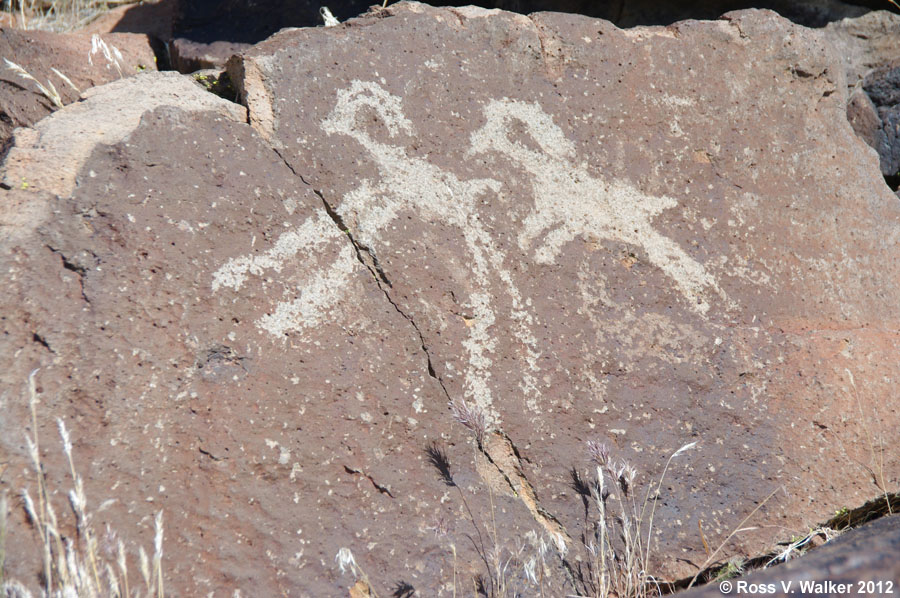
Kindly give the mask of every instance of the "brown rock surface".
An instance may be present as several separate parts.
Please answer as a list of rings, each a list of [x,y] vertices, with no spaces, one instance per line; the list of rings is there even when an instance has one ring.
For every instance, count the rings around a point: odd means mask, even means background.
[[[736,549],[753,552],[772,540],[770,526],[822,520],[834,504],[877,491],[858,464],[869,460],[862,420],[845,416],[859,403],[882,435],[899,420],[887,380],[897,374],[889,356],[898,344],[893,296],[897,275],[892,254],[899,212],[867,149],[846,124],[843,67],[821,36],[762,11],[736,13],[720,21],[627,31],[584,17],[547,13],[527,17],[472,8],[438,10],[412,3],[388,8],[389,19],[367,17],[328,31],[285,31],[260,44],[232,66],[232,80],[243,81],[251,122],[322,195],[379,270],[389,296],[419,327],[437,376],[451,397],[463,397],[483,408],[527,459],[526,474],[546,509],[577,530],[577,503],[557,488],[590,436],[612,439],[652,480],[671,453],[689,440],[704,439],[699,453],[679,465],[671,489],[658,506],[659,554],[671,557],[666,574],[683,575],[704,558],[696,521],[724,535],[774,489],[785,488],[756,517],[757,531],[739,534]]]
[[[73,89],[50,69],[54,68],[67,77],[81,91],[131,75],[143,70],[156,70],[155,56],[147,36],[136,34],[108,34],[101,37],[110,48],[112,61],[107,59],[101,50],[92,54],[92,36],[87,34],[62,34],[40,31],[25,31],[13,29],[0,29],[0,59],[4,58],[16,63],[44,85],[50,81],[59,93],[64,104],[70,104],[79,98],[79,92]],[[39,91],[34,82],[23,79],[10,69],[0,60],[0,148],[10,138],[15,127],[30,126],[54,110],[54,104]],[[113,47],[119,51],[121,59],[112,54]]]
[[[182,73],[191,73],[204,69],[223,68],[231,57],[251,47],[251,44],[225,41],[218,41],[210,43],[195,42],[184,38],[178,38],[170,41],[169,46],[172,68]]]
[[[175,0],[156,0],[123,5],[103,13],[84,27],[82,31],[89,33],[97,33],[101,34],[114,32],[129,33],[142,33],[165,42],[172,38],[172,33],[175,4]]]
[[[884,136],[882,129],[882,122],[875,106],[865,91],[861,89],[854,91],[851,95],[847,105],[847,118],[857,135],[871,147],[877,150],[879,149]]]
[[[828,41],[833,44],[845,68],[847,85],[851,88],[858,86],[869,71],[892,61],[897,57],[898,37],[900,33],[900,15],[884,10],[870,12],[853,18],[846,18],[829,23],[823,28],[823,32]]]
[[[819,36],[762,10],[734,14],[723,20],[626,31],[583,16],[433,8],[407,2],[339,27],[283,32],[251,50],[229,69],[249,105],[249,116],[175,74],[152,74],[107,86],[28,131],[4,164],[2,269],[9,274],[1,292],[0,453],[7,455],[0,490],[29,486],[23,428],[30,431],[25,379],[39,366],[42,454],[52,487],[67,488],[52,417],[66,420],[99,528],[110,522],[128,542],[150,543],[153,515],[162,507],[166,517],[165,575],[171,596],[336,596],[369,591],[370,584],[339,572],[334,555],[350,547],[377,594],[451,596],[485,571],[476,547],[495,533],[512,550],[531,531],[562,536],[576,570],[585,515],[571,472],[586,469],[585,440],[602,439],[639,468],[642,494],[676,449],[695,440],[699,446],[673,460],[656,504],[653,567],[662,577],[692,575],[705,558],[697,521],[716,544],[776,490],[727,550],[751,554],[878,491],[869,474],[873,449],[900,421],[892,396],[898,346],[897,202],[879,179],[877,161],[847,124],[841,63]],[[12,576],[33,583],[39,571],[32,536],[16,509],[7,564]],[[480,453],[446,405],[463,399],[490,418]],[[883,481],[897,482],[897,448],[885,441]],[[109,106],[113,128],[91,126],[97,105]],[[564,594],[558,566],[549,581]],[[439,477],[445,454],[452,468]],[[160,93],[134,93],[143,84]]]
[[[208,93],[189,79],[173,72],[162,73],[148,73],[120,80],[85,92],[80,102],[41,121],[32,128],[23,128],[16,131],[15,144],[6,156],[0,182],[8,188],[18,187],[49,192],[66,197],[73,193],[79,173],[89,176],[97,176],[91,171],[84,171],[84,166],[98,143],[112,145],[124,140],[137,126],[145,113],[161,106],[168,106],[191,110],[209,111],[238,122],[246,121],[246,109]]]
[[[427,414],[445,403],[429,377],[418,334],[388,301],[323,208],[321,201],[248,126],[183,93],[179,100],[150,105],[126,136],[110,140],[88,130],[96,148],[84,163],[71,198],[14,190],[4,193],[2,206],[28,206],[26,217],[10,218],[9,250],[0,257],[9,278],[3,290],[3,375],[2,451],[15,464],[3,478],[3,487],[17,490],[29,484],[20,465],[26,457],[23,428],[28,418],[24,380],[39,365],[44,463],[54,487],[64,488],[65,465],[57,448],[52,416],[63,417],[71,431],[93,505],[112,500],[94,519],[99,529],[110,521],[126,540],[150,541],[153,512],[163,507],[166,519],[166,574],[172,595],[228,594],[324,596],[347,592],[331,565],[339,548],[365,536],[376,543],[364,562],[397,580],[417,563],[431,580],[442,578],[409,538],[436,513],[441,485],[420,483],[435,478],[421,451],[450,425]],[[285,299],[320,325],[301,338],[289,335],[272,343],[259,329],[259,310],[271,297]],[[23,547],[7,558],[8,574],[33,583],[40,568],[26,525],[17,516],[11,541]],[[95,90],[108,107],[133,110],[134,88],[117,84]],[[174,73],[139,77],[163,89]],[[75,107],[66,107],[45,123],[54,129]],[[263,241],[281,239],[277,251],[256,251]],[[276,325],[281,314],[271,309],[269,319]],[[80,149],[69,160],[83,160]]]

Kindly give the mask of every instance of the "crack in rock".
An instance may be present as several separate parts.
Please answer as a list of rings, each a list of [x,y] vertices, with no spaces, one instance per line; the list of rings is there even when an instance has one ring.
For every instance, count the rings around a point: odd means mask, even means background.
[[[476,466],[482,479],[489,485],[496,485],[498,480],[491,472],[484,469],[486,465],[495,469],[502,479],[500,491],[505,483],[516,498],[520,500],[535,520],[548,534],[559,548],[568,545],[572,540],[564,526],[542,506],[532,485],[525,475],[517,449],[507,434],[501,431],[494,431],[486,437],[480,450],[476,455]],[[484,461],[479,462],[477,455],[483,455]]]
[[[39,334],[38,332],[34,332],[32,336],[32,340],[37,343],[44,347],[46,350],[55,355],[57,354],[56,352],[43,335]]]
[[[379,483],[368,473],[358,468],[344,465],[344,470],[348,473],[354,475],[360,475],[368,480],[380,493],[385,494],[391,498],[395,498],[388,486]]]
[[[50,245],[45,245],[51,252],[59,256],[62,263],[63,268],[72,272],[77,276],[81,296],[84,302],[90,305],[91,301],[86,294],[85,290],[84,279],[88,269],[84,266],[78,264],[73,261],[61,250]]]
[[[406,313],[392,297],[389,291],[393,286],[384,272],[378,264],[377,259],[368,247],[358,242],[343,222],[339,215],[335,212],[319,190],[314,190],[322,201],[326,211],[338,228],[346,234],[354,248],[359,262],[369,270],[387,300],[401,316],[409,322],[418,336],[421,348],[426,357],[428,374],[438,383],[448,401],[452,400],[449,392],[433,366],[433,360],[424,335],[412,316]]]
[[[321,200],[326,213],[341,233],[345,234],[354,250],[357,259],[370,273],[387,300],[392,305],[396,312],[409,322],[417,334],[421,348],[426,358],[428,375],[438,383],[446,399],[450,402],[450,394],[443,381],[437,374],[433,364],[433,360],[424,335],[412,316],[406,313],[391,296],[389,291],[393,286],[371,249],[356,239],[339,215],[328,202],[320,190],[313,189],[313,191]],[[304,184],[309,185],[308,181],[295,169],[276,147],[269,143],[270,147],[294,176],[298,177]]]

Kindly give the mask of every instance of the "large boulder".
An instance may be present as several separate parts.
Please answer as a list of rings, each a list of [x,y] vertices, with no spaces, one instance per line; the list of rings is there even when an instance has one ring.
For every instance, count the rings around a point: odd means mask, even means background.
[[[772,541],[771,525],[808,525],[832,513],[834,506],[879,492],[859,462],[871,467],[869,436],[881,439],[897,417],[888,404],[897,336],[893,331],[894,249],[900,205],[880,179],[874,153],[854,136],[844,114],[846,91],[841,62],[821,36],[761,10],[730,14],[722,20],[622,31],[607,23],[573,15],[541,13],[528,17],[479,9],[433,9],[416,3],[402,5],[329,31],[298,30],[279,33],[231,63],[231,77],[244,91],[252,124],[322,196],[376,269],[386,291],[422,334],[436,376],[448,394],[478,405],[527,460],[527,479],[540,493],[542,511],[553,513],[568,531],[578,529],[578,504],[559,486],[582,452],[584,440],[599,435],[616,443],[651,480],[659,475],[669,454],[692,439],[705,440],[699,452],[679,465],[670,489],[657,506],[658,554],[672,557],[662,572],[678,577],[705,559],[697,519],[722,538],[776,488],[785,488],[757,513],[755,529],[737,535],[736,549],[751,552]]]
[[[370,8],[380,8],[383,3],[370,0],[341,0],[328,2],[307,0],[171,0],[162,0],[159,4],[174,5],[174,35],[168,49],[173,68],[186,73],[205,68],[218,68],[233,54],[239,53],[248,45],[261,41],[282,28],[320,26],[324,23],[321,11],[324,5],[341,21],[355,17]],[[821,27],[832,22],[863,15],[868,10],[858,5],[867,3],[860,0],[850,3],[833,0],[718,0],[699,3],[692,0],[661,2],[654,0],[622,0],[599,2],[592,0],[485,0],[478,5],[526,14],[544,11],[576,13],[613,22],[622,28],[643,25],[664,25],[687,19],[714,19],[729,11],[754,7],[771,9],[791,20],[808,27]],[[452,0],[431,3],[443,6],[465,6],[469,0]],[[883,2],[869,0],[868,5],[884,8]]]
[[[3,289],[0,448],[10,464],[0,482],[10,492],[31,485],[23,430],[40,434],[44,469],[52,488],[65,488],[66,458],[54,448],[56,415],[69,427],[98,530],[108,523],[127,541],[149,543],[156,510],[166,512],[165,579],[171,595],[344,595],[356,579],[340,572],[348,566],[381,594],[449,596],[500,581],[492,564],[510,557],[509,579],[525,589],[524,566],[541,536],[566,549],[564,560],[546,551],[548,595],[584,592],[589,527],[586,440],[601,440],[639,470],[632,489],[652,495],[651,571],[663,578],[689,577],[705,564],[707,546],[732,537],[727,552],[751,554],[872,495],[899,474],[897,448],[882,440],[900,421],[891,404],[900,302],[896,253],[900,205],[880,180],[875,154],[854,135],[844,115],[846,88],[840,61],[820,35],[763,10],[730,14],[723,20],[626,31],[587,17],[551,13],[531,15],[402,3],[338,27],[281,32],[230,63],[249,114],[171,72],[108,85],[22,134],[3,165]],[[33,583],[41,571],[33,536],[16,510],[10,538],[21,550],[6,557],[12,575]],[[38,427],[32,430],[26,379],[37,367]]]
[[[715,19],[726,12],[749,8],[765,8],[773,10],[793,21],[811,27],[822,27],[833,21],[860,16],[869,11],[864,7],[885,9],[891,7],[881,0],[857,0],[850,2],[835,0],[712,0],[700,3],[690,0],[673,0],[666,2],[651,0],[619,0],[598,2],[590,0],[484,0],[478,6],[512,11],[524,14],[545,11],[576,13],[609,20],[620,26],[665,25],[683,19]],[[171,0],[175,5],[175,34],[203,44],[219,40],[249,43],[260,41],[282,28],[321,25],[320,8],[325,4],[340,21],[355,17],[372,6],[394,3],[368,0],[332,0],[325,2],[305,0]],[[430,3],[446,6],[465,6],[466,0]]]
[[[64,457],[56,445],[54,417],[63,417],[73,435],[76,462],[82,466],[94,509],[97,530],[109,522],[127,542],[150,544],[153,513],[162,507],[165,519],[165,576],[173,595],[196,596],[242,588],[246,595],[331,595],[338,589],[337,572],[326,571],[340,548],[361,536],[379,537],[385,571],[406,576],[410,553],[423,564],[419,545],[397,550],[432,512],[434,484],[424,484],[422,447],[450,426],[429,416],[430,406],[445,403],[430,375],[416,331],[387,299],[319,199],[245,122],[244,109],[207,93],[184,76],[159,73],[101,87],[80,106],[67,107],[41,123],[38,145],[65,148],[52,142],[81,122],[92,152],[74,145],[69,156],[53,152],[51,164],[70,163],[80,166],[79,178],[32,176],[27,192],[17,188],[4,193],[2,206],[15,210],[3,221],[11,232],[1,257],[9,277],[3,291],[3,421],[3,452],[15,465],[2,484],[14,491],[34,486],[22,465],[27,456],[28,374],[36,366],[44,466],[53,488],[66,489]],[[15,513],[13,539],[22,549],[7,553],[8,573],[31,584],[40,574],[40,559],[19,513]],[[311,326],[303,339],[284,336],[272,344],[259,328],[258,310],[272,298],[292,300],[286,311],[270,310],[269,326],[289,328],[302,314]],[[270,240],[280,241],[277,249],[256,251]],[[106,126],[94,126],[106,114]]]

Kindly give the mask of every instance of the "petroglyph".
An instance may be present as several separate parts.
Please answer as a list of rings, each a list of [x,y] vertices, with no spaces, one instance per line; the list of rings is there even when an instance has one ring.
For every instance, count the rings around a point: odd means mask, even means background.
[[[501,182],[491,179],[477,179],[465,181],[421,158],[408,156],[403,144],[394,145],[378,141],[367,127],[376,121],[382,125],[391,139],[404,135],[414,136],[414,128],[403,113],[400,98],[390,94],[376,83],[354,81],[349,88],[339,92],[336,106],[322,124],[324,132],[350,136],[366,149],[378,167],[380,178],[377,182],[363,180],[356,189],[345,195],[338,209],[341,218],[353,227],[358,239],[377,255],[378,248],[384,244],[381,235],[402,209],[413,211],[426,221],[442,222],[459,229],[471,256],[475,280],[483,290],[472,294],[468,306],[476,316],[463,345],[470,355],[465,377],[466,394],[495,419],[498,415],[492,406],[490,386],[492,360],[490,356],[498,340],[489,330],[496,322],[495,309],[489,293],[491,271],[500,278],[513,306],[514,335],[525,347],[528,367],[523,374],[522,388],[528,398],[528,406],[537,412],[535,373],[539,354],[535,348],[536,340],[530,330],[531,316],[524,308],[521,296],[504,264],[505,256],[482,225],[476,210],[476,202],[485,195],[500,192]]]
[[[356,265],[352,250],[324,210],[320,209],[300,226],[279,236],[273,247],[260,254],[243,256],[231,259],[214,273],[212,287],[214,293],[223,286],[239,290],[249,275],[262,276],[267,269],[280,273],[285,265],[314,256],[323,250],[326,244],[339,242],[343,244],[336,260],[324,271],[319,270],[314,260],[310,260],[309,274],[307,278],[285,284],[285,293],[295,298],[277,304],[273,313],[265,315],[257,321],[257,326],[268,333],[281,338],[289,332],[315,327],[321,323],[326,315],[340,299]]]
[[[520,384],[529,410],[539,414],[537,381],[539,352],[533,331],[533,318],[505,265],[506,257],[479,219],[477,204],[502,191],[502,182],[489,178],[461,180],[454,174],[406,151],[417,132],[402,110],[401,100],[374,82],[353,81],[348,88],[338,91],[335,106],[320,125],[326,134],[348,136],[365,149],[378,170],[378,178],[359,181],[357,187],[345,194],[336,210],[362,246],[374,255],[391,244],[382,237],[401,212],[413,212],[425,222],[439,222],[457,229],[464,240],[477,289],[469,294],[466,308],[473,314],[463,346],[468,356],[464,385],[466,398],[474,401],[495,421],[500,418],[493,406],[491,379],[498,339],[497,302],[490,289],[498,280],[510,303],[511,333],[524,348],[525,365]],[[508,157],[530,174],[534,206],[523,222],[517,241],[522,250],[531,251],[537,263],[553,263],[564,245],[582,234],[641,246],[653,264],[666,274],[695,311],[706,313],[710,290],[726,298],[711,275],[675,243],[652,228],[651,219],[678,204],[674,198],[648,195],[625,182],[605,181],[591,174],[585,165],[575,165],[576,147],[538,104],[505,99],[488,103],[484,109],[486,124],[472,135],[469,155],[492,152]],[[279,274],[287,263],[313,253],[324,256],[323,243],[342,242],[336,261],[319,268],[312,264],[306,277],[286,285],[285,295],[291,295],[256,323],[263,330],[277,337],[319,325],[329,310],[343,298],[355,264],[350,246],[324,211],[320,210],[295,230],[284,233],[267,252],[232,259],[214,274],[213,291],[225,286],[239,290],[249,276],[261,276],[269,269]],[[527,146],[512,137],[516,120],[538,146]]]
[[[486,124],[472,135],[472,153],[498,152],[512,159],[531,174],[534,209],[526,218],[518,239],[521,249],[526,250],[543,234],[543,241],[533,252],[538,263],[554,263],[564,244],[582,235],[592,235],[604,239],[623,242],[643,248],[650,261],[674,281],[679,291],[697,312],[706,313],[709,308],[708,298],[710,289],[727,301],[716,281],[700,263],[690,257],[675,242],[656,231],[650,221],[665,210],[676,207],[678,202],[671,197],[648,195],[626,182],[608,181],[595,177],[584,164],[575,165],[576,152],[574,145],[538,104],[505,99],[491,101],[485,108]],[[514,121],[520,121],[542,151],[536,151],[511,138]]]

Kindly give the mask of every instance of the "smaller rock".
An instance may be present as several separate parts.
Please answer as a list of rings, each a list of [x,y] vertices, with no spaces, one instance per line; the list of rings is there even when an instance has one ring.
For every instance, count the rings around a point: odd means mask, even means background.
[[[142,33],[165,42],[172,38],[174,4],[173,0],[161,0],[120,6],[104,13],[84,27],[81,31],[88,33]]]
[[[49,90],[48,82],[55,88],[63,105],[72,103],[87,89],[141,72],[157,70],[155,54],[146,35],[117,33],[100,36],[110,57],[106,57],[103,48],[95,45],[92,36],[84,33],[72,34],[61,34],[42,31],[26,31],[0,28],[0,56],[17,64]],[[47,116],[55,109],[55,105],[33,82],[24,79],[0,60],[0,147],[10,138],[14,128],[28,126]],[[75,87],[70,86],[54,69],[65,76]]]
[[[63,197],[69,196],[76,184],[76,179],[97,143],[112,145],[122,140],[137,127],[143,114],[163,106],[175,107],[187,112],[212,112],[223,118],[238,122],[246,122],[246,108],[202,91],[185,76],[169,72],[159,72],[121,80],[87,91],[82,97],[82,101],[64,108],[31,128],[22,128],[15,132],[15,145],[6,156],[1,174],[3,187],[47,191]]]
[[[883,176],[896,176],[900,170],[900,60],[896,60],[888,64],[874,70],[867,75],[863,83],[863,87],[876,111],[880,122],[881,129],[877,136],[877,143],[873,146],[878,151],[881,169]],[[850,109],[848,105],[848,119],[850,116]]]
[[[883,176],[897,176],[900,172],[900,104],[889,107],[879,108],[878,112],[882,122],[881,142],[878,148],[881,168]]]
[[[191,73],[204,69],[220,69],[224,67],[229,58],[246,50],[252,44],[226,41],[217,41],[210,43],[202,43],[183,38],[178,38],[171,41],[169,45],[170,58],[172,68],[182,73]]]
[[[883,138],[882,123],[875,106],[867,94],[861,90],[857,90],[851,96],[847,105],[847,118],[857,135],[871,147],[878,150]]]
[[[879,107],[892,106],[900,103],[900,60],[894,60],[875,69],[866,76],[863,83],[863,87],[868,94],[874,104]]]
[[[844,65],[848,87],[852,88],[865,77],[868,72],[894,59],[897,54],[897,32],[900,28],[900,15],[884,10],[871,12],[855,18],[847,18],[829,23],[821,31],[837,50]]]

